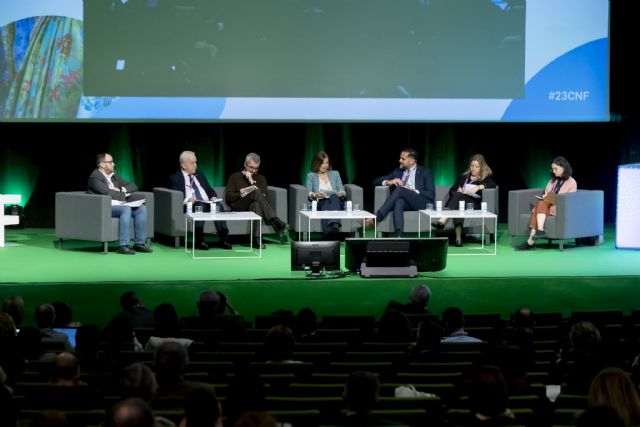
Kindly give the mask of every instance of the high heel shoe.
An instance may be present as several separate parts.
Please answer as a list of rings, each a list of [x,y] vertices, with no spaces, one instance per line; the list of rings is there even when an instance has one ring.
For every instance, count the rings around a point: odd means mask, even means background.
[[[462,241],[460,240],[456,240],[454,246],[457,247],[463,247]]]

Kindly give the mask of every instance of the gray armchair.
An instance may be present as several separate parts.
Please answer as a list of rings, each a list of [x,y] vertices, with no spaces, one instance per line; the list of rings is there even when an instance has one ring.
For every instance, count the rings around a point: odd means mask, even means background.
[[[298,213],[302,204],[308,202],[308,191],[305,186],[298,184],[291,184],[289,187],[289,217],[293,228],[295,232],[303,231],[307,231],[306,227],[301,227]],[[347,200],[351,200],[353,204],[359,204],[363,209],[363,188],[354,184],[344,184]],[[343,232],[355,232],[361,225],[354,220],[345,220],[341,220]],[[311,232],[322,232],[321,221],[315,221],[311,223]]]
[[[180,246],[180,238],[185,236],[185,226],[183,204],[184,197],[182,192],[162,187],[155,187],[153,190],[156,202],[155,207],[155,215],[156,219],[155,232],[161,234],[174,238],[174,245],[176,248]],[[283,188],[269,186],[267,189],[267,199],[276,212],[277,216],[284,221],[287,222],[287,190]],[[250,231],[250,227],[247,221],[231,221],[227,223],[230,235],[248,235]],[[216,230],[213,222],[206,222],[204,232],[206,233],[215,234]],[[214,187],[218,197],[224,200],[226,187],[222,186]],[[263,234],[268,234],[275,233],[271,226],[263,225],[262,230]],[[225,209],[229,209],[225,202],[223,202]]]
[[[118,241],[118,234],[119,218],[111,218],[111,197],[106,195],[89,194],[85,191],[77,191],[73,192],[57,192],[55,196],[55,228],[56,236],[59,240],[59,246],[62,250],[64,239],[95,241],[102,242],[104,254],[108,252],[108,242]],[[145,196],[145,204],[147,208],[147,234],[149,240],[154,236],[154,194],[149,192],[137,192]],[[132,229],[131,237],[134,237]]]
[[[429,232],[430,225],[425,217],[420,220],[420,230],[418,230],[418,211],[404,211],[405,228],[405,232]],[[498,188],[493,189],[486,189],[482,191],[482,201],[488,203],[488,212],[498,214]],[[374,214],[390,194],[390,188],[385,186],[378,186],[375,188],[374,201]],[[464,223],[463,234],[482,234],[482,221],[479,219],[467,219]],[[377,223],[377,228],[378,232],[386,232],[390,233],[394,231],[392,213],[390,213],[382,222]],[[436,186],[436,201],[444,201],[447,197],[450,186]],[[485,238],[490,239],[492,235],[495,237],[496,230],[493,221],[485,221]],[[452,222],[448,222],[446,228],[453,228]]]
[[[545,222],[544,230],[548,240],[559,240],[559,248],[562,252],[565,240],[588,237],[596,237],[596,244],[601,244],[603,240],[604,216],[604,195],[602,190],[580,190],[576,192],[557,195],[556,216],[548,216]],[[529,236],[530,232],[529,225],[531,211],[539,199],[534,196],[543,194],[544,189],[540,188],[531,189],[515,190],[509,192],[508,207],[508,230],[512,238],[512,245],[515,246],[516,236]]]

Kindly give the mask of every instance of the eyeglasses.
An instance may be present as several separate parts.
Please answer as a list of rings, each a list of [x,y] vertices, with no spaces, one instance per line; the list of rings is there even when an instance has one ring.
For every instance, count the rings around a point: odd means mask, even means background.
[[[259,170],[259,166],[253,167],[255,166],[251,166],[247,164],[245,164],[245,167],[250,170],[254,171],[258,171]]]
[[[103,160],[102,163],[106,163],[113,164],[114,162],[113,160],[107,161]]]

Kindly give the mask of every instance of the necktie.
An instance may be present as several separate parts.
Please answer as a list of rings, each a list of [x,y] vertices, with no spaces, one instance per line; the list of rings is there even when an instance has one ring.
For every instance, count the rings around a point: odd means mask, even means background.
[[[410,175],[410,171],[409,170],[405,170],[403,174],[403,176],[402,180],[403,186],[406,186]]]
[[[197,200],[204,200],[204,199],[198,187],[195,182],[193,175],[190,175],[190,184],[193,194],[193,195],[196,199]]]

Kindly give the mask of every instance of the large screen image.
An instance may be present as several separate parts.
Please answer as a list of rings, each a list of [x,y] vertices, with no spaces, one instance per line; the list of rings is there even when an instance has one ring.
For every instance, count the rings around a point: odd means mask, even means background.
[[[608,121],[608,0],[527,1],[467,0],[77,0],[0,2],[0,112],[3,120],[139,120],[412,121]]]

